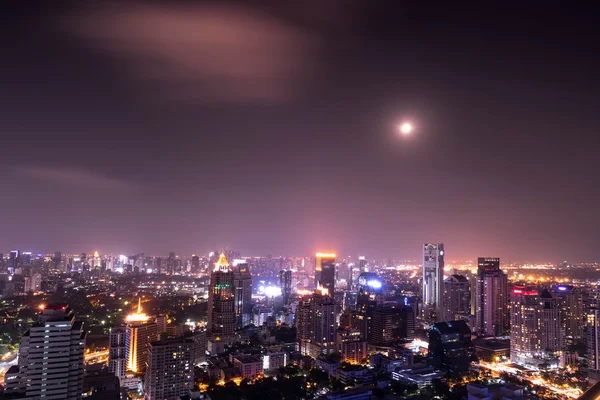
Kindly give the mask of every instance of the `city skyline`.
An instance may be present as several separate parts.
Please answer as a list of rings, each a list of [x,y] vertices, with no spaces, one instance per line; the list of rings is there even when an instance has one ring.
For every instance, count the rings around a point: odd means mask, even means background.
[[[6,8],[0,36],[6,59],[0,73],[3,143],[0,177],[4,187],[0,202],[0,247],[74,250],[93,247],[122,252],[192,253],[197,248],[237,247],[247,254],[311,254],[325,244],[340,254],[355,252],[418,260],[421,243],[446,241],[449,259],[473,259],[481,254],[496,254],[504,259],[597,260],[596,243],[600,233],[599,214],[593,212],[600,187],[594,165],[599,141],[594,122],[597,108],[598,61],[588,49],[595,45],[588,31],[593,13],[582,3],[565,10],[557,5],[485,5],[473,2],[442,4],[434,10],[418,2],[358,1],[346,6],[318,2],[249,4],[235,1],[209,6],[174,0],[168,8],[154,3],[121,2],[113,7],[66,1],[59,5],[38,1],[26,5],[13,1]],[[407,120],[414,127],[406,136],[397,130]],[[147,23],[158,28],[150,33],[140,28]]]

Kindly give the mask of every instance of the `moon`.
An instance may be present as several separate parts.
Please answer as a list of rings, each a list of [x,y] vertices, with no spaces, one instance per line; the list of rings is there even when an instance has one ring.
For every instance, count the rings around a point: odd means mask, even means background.
[[[413,130],[413,125],[409,122],[404,122],[399,125],[399,130],[403,135],[407,135],[411,133]]]

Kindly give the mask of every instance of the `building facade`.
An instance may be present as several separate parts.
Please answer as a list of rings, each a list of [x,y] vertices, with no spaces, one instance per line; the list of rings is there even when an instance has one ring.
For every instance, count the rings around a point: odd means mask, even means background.
[[[500,336],[507,330],[509,325],[508,306],[509,297],[508,288],[508,280],[507,276],[500,268],[500,258],[479,257],[478,260],[477,283],[475,292],[476,300],[475,329],[476,333],[488,336]]]
[[[207,328],[209,335],[216,337],[223,336],[229,336],[233,334],[236,327],[235,302],[234,275],[224,254],[221,254],[211,275],[209,290],[208,307],[208,324]]]
[[[444,258],[444,247],[443,243],[427,243],[423,245],[423,252],[422,275],[423,279],[422,294],[425,316],[426,319],[433,320],[441,319],[442,296],[443,286]]]
[[[193,389],[194,369],[193,359],[194,355],[194,341],[190,339],[177,338],[151,342],[148,347],[148,366],[145,373],[144,388],[145,399],[150,400],[161,400],[175,398],[189,394],[189,391]]]
[[[463,275],[454,274],[445,279],[444,284],[444,293],[442,302],[443,306],[443,321],[451,321],[457,319],[454,317],[458,314],[463,315],[469,315],[471,306],[471,294],[469,280]]]

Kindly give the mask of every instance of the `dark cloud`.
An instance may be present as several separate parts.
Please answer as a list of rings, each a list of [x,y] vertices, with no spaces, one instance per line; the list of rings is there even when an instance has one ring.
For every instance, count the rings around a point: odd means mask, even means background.
[[[88,190],[114,190],[120,192],[133,190],[136,186],[125,181],[104,176],[85,169],[78,168],[29,166],[14,167],[14,172],[21,177],[30,178],[48,183],[68,186]]]

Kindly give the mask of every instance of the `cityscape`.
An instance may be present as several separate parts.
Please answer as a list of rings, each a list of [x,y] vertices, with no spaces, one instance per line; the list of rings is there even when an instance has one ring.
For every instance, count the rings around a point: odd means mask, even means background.
[[[355,0],[60,0],[7,0],[0,21],[0,400],[600,400],[600,173],[599,160],[600,58],[593,49],[598,47],[598,6],[592,2]]]
[[[97,251],[77,254],[34,254],[16,249],[0,255],[1,367],[3,398],[143,398],[147,399],[256,397],[266,393],[291,398],[365,399],[375,397],[417,398],[424,395],[458,399],[467,396],[560,399],[578,398],[600,379],[600,313],[599,264],[557,265],[502,264],[499,257],[483,257],[464,263],[446,261],[444,243],[425,243],[422,248],[422,261],[371,260],[364,256],[341,256],[327,251],[304,257],[248,257],[235,250],[225,249],[201,255],[182,256],[172,252],[165,256],[101,254]]]

